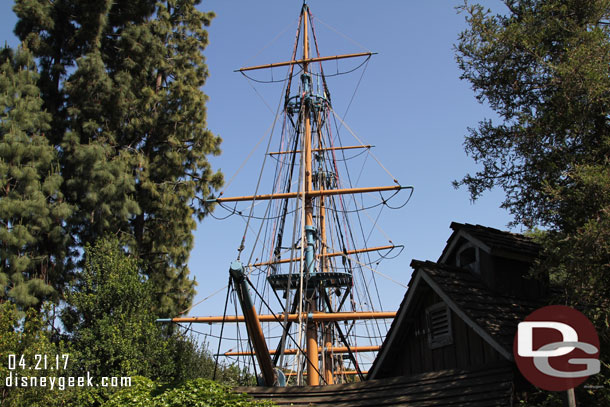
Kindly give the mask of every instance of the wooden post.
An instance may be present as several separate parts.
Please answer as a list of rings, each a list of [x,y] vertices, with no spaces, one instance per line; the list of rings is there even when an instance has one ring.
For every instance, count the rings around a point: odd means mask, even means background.
[[[564,403],[563,403],[565,407],[577,407],[575,396],[574,388],[567,390],[563,397]]]

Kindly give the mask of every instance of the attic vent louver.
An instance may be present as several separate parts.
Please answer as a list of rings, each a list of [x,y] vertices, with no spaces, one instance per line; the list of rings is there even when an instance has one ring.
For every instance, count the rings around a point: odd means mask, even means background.
[[[428,325],[428,339],[429,345],[432,349],[452,344],[453,343],[452,334],[450,312],[445,303],[441,302],[431,306],[426,309],[426,317]]]

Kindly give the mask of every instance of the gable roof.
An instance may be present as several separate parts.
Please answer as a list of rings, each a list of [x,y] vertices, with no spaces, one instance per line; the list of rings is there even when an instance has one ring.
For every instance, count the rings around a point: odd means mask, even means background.
[[[337,407],[358,406],[362,407],[393,406],[425,407],[434,405],[451,406],[511,406],[513,372],[510,366],[504,366],[474,370],[448,370],[416,374],[411,376],[324,386],[256,387],[236,387],[234,392],[244,392],[257,399],[272,400],[277,406],[330,406]]]
[[[386,357],[391,354],[395,343],[407,327],[407,321],[408,309],[418,290],[419,284],[426,284],[431,287],[448,306],[459,317],[497,351],[508,360],[512,362],[512,344],[517,325],[530,313],[544,304],[540,301],[533,301],[500,295],[489,290],[480,280],[467,270],[453,266],[426,261],[413,260],[411,265],[415,270],[407,292],[400,306],[398,313],[391,325],[385,340],[368,374],[368,378],[375,378],[376,373],[380,371]]]
[[[491,254],[503,257],[509,257],[532,261],[539,254],[539,245],[526,236],[496,229],[480,225],[464,224],[452,222],[450,226],[454,231],[447,241],[447,243],[438,261],[440,264],[446,262],[447,258],[453,251],[461,237],[471,242]]]
[[[432,278],[428,281],[434,290],[444,299],[446,297],[448,305],[459,315],[463,313],[466,318],[484,330],[496,344],[501,346],[504,352],[500,351],[501,354],[509,353],[512,359],[513,339],[519,322],[536,309],[544,305],[543,301],[535,301],[503,295],[490,291],[480,280],[467,270],[460,268],[434,263],[429,261],[423,262],[414,260],[411,264],[413,268],[425,271],[426,275]],[[490,342],[495,348],[494,343]]]

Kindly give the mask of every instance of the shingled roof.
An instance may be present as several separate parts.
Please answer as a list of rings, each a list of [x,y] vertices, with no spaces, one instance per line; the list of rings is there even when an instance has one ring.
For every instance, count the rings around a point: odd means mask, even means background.
[[[368,374],[368,378],[375,378],[377,372],[383,369],[384,359],[399,350],[394,349],[394,341],[401,337],[402,333],[406,326],[409,305],[418,289],[418,284],[428,284],[463,321],[472,328],[508,361],[512,361],[512,343],[518,325],[529,313],[545,304],[541,301],[535,301],[501,295],[488,289],[480,280],[469,271],[458,267],[426,261],[412,260],[411,265],[415,271],[409,284],[409,288],[390,327],[376,359]]]
[[[417,271],[431,277],[430,284],[435,291],[439,291],[446,295],[450,302],[461,311],[473,322],[487,333],[498,344],[502,346],[505,351],[512,355],[512,345],[518,323],[524,320],[527,315],[545,304],[542,300],[536,301],[502,295],[491,291],[476,277],[470,272],[460,268],[432,262],[412,260],[411,266]]]
[[[503,255],[516,255],[522,258],[535,258],[539,252],[539,245],[526,236],[496,229],[480,225],[464,224],[452,222],[450,226],[454,232],[449,238],[445,247],[438,261],[443,262],[447,254],[451,251],[452,247],[451,242],[457,241],[456,236],[461,235],[468,239],[477,241],[481,247],[485,248],[489,253],[502,256]]]
[[[305,386],[285,387],[238,387],[233,391],[246,393],[257,399],[271,400],[279,406],[316,406],[351,407],[406,406],[410,407],[447,406],[455,407],[462,406],[476,407],[489,406],[507,407],[512,405],[511,399],[513,374],[511,368],[506,365],[478,370],[448,370],[418,374],[410,376],[335,385],[309,387]]]

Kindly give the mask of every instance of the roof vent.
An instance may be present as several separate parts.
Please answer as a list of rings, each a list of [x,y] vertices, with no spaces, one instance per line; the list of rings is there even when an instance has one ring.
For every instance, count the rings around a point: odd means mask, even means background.
[[[428,325],[428,341],[431,349],[442,347],[453,343],[452,334],[450,312],[445,303],[441,302],[431,306],[426,309],[426,317]]]
[[[480,274],[479,256],[478,249],[470,243],[466,243],[457,251],[456,258],[456,265],[474,272]]]

